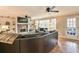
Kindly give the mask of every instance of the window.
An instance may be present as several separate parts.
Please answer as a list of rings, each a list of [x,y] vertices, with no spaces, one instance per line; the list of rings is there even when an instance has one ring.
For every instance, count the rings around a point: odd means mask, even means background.
[[[67,21],[67,27],[74,27],[75,29],[76,25],[76,18],[68,18]]]
[[[39,23],[39,27],[42,28],[48,28],[49,26],[49,20],[40,20]]]
[[[67,34],[72,35],[76,35],[76,18],[74,17],[70,17],[72,18],[68,18],[67,21]]]
[[[52,19],[41,20],[37,20],[35,21],[36,29],[43,28],[47,29],[49,31],[56,30],[56,18],[52,18]]]
[[[49,20],[47,19],[45,20],[40,20],[39,23],[39,29],[40,31],[44,31],[44,32],[48,31],[49,27]]]

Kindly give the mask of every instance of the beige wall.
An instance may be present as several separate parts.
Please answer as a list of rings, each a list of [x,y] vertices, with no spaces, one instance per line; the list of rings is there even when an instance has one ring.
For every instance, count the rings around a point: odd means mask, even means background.
[[[67,37],[66,33],[67,29],[66,27],[67,23],[66,25],[67,19],[69,16],[72,16],[77,18],[76,24],[77,22],[76,26],[77,24],[77,35],[78,33],[77,38],[75,35],[73,38],[76,38],[74,39],[79,38],[79,15],[77,14],[73,15],[69,15],[56,17],[57,19],[57,29],[59,33],[59,36],[62,36]],[[72,38],[72,37],[71,37],[71,38]]]
[[[57,28],[58,33],[59,31],[59,35],[61,35],[65,36],[65,32],[66,28],[65,29],[66,25],[66,21],[65,17],[59,17],[55,18],[57,19],[57,24],[56,22]]]

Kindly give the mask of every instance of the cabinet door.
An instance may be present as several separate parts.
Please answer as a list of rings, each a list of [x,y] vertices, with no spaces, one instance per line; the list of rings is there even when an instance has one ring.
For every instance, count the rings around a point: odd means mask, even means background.
[[[58,37],[58,33],[53,33],[55,34],[49,34],[48,36],[44,37],[44,52],[49,52],[57,45]]]
[[[24,53],[33,53],[38,52],[38,46],[39,48],[38,43],[38,39],[34,39],[36,38],[32,39],[34,38],[30,39],[22,39],[20,42],[21,52]]]
[[[20,52],[23,53],[28,53],[29,51],[29,45],[30,43],[28,39],[20,39]]]
[[[15,44],[9,45],[11,44],[0,43],[0,52],[1,52],[4,53],[2,52],[7,53],[19,53],[20,49],[19,51],[19,40],[17,40],[13,43]]]

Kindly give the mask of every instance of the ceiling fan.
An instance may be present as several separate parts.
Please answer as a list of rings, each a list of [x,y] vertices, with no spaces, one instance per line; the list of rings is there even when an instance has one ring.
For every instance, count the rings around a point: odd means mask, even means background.
[[[54,9],[57,7],[53,6],[51,6],[46,8],[46,12],[53,12],[58,13],[59,11]]]

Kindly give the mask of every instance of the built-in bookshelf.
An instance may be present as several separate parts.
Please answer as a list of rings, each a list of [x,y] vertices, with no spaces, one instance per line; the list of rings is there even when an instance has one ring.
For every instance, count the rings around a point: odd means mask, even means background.
[[[17,20],[17,24],[16,29],[17,27],[17,33],[22,34],[27,34],[27,33],[32,31],[33,29],[33,24],[31,23],[33,23],[30,17],[18,17]]]
[[[16,31],[16,22],[17,18],[14,16],[0,16],[0,31],[5,31],[15,33]]]

